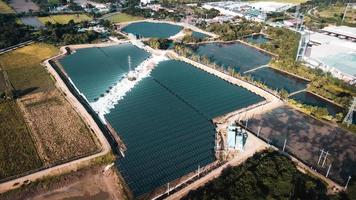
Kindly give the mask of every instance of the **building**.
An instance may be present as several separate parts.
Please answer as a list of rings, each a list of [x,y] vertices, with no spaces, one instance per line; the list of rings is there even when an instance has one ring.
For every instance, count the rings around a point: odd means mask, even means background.
[[[228,126],[227,133],[227,145],[228,149],[230,149],[242,151],[244,150],[244,146],[247,138],[247,134],[245,130],[238,126],[234,123],[232,123],[232,124]]]

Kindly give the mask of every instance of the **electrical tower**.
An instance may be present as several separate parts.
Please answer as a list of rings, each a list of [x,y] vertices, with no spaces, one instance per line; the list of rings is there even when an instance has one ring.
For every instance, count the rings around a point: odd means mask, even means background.
[[[349,126],[351,123],[352,125],[353,119],[353,114],[355,109],[356,103],[356,97],[354,97],[353,101],[350,107],[348,112],[343,121],[343,123],[345,123]]]
[[[347,2],[343,15],[342,22],[343,24],[346,15],[349,7],[351,8],[351,11],[353,7],[356,6],[356,3],[350,3],[350,0],[348,4]]]

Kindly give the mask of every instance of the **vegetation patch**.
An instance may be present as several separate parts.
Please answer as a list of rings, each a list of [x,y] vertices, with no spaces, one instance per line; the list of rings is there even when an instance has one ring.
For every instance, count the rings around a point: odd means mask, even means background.
[[[71,106],[57,90],[52,90],[54,91],[33,94],[25,97],[20,100],[20,106],[25,114],[25,118],[28,123],[35,140],[39,154],[45,164],[51,164],[91,154],[98,150],[97,146],[95,142],[93,133],[85,124],[80,117]]]
[[[76,23],[82,22],[85,21],[89,21],[93,19],[89,16],[85,14],[65,14],[63,15],[52,15],[44,17],[38,17],[39,21],[44,24],[49,23],[55,24],[56,23],[62,24],[66,24],[70,21],[72,20]]]
[[[293,162],[288,158],[276,152],[267,152],[267,151],[255,155],[240,166],[235,167],[231,167],[225,170],[220,177],[208,183],[204,186],[196,190],[189,193],[184,199],[197,199],[201,200],[214,199],[299,199],[327,199],[326,191],[326,187],[323,182],[298,171]]]
[[[18,174],[41,167],[42,163],[36,151],[36,148],[34,144],[29,131],[28,130],[22,115],[15,102],[11,101],[5,101],[0,104],[0,179],[1,179]]]
[[[15,90],[15,95],[21,96],[26,94],[35,92],[40,91],[50,90],[54,88],[53,82],[48,74],[45,69],[45,67],[39,64],[46,59],[55,55],[58,53],[58,49],[55,47],[47,44],[41,43],[36,43],[7,53],[0,56],[0,67],[7,72],[10,81]]]
[[[7,14],[14,13],[13,9],[3,0],[0,0],[0,13],[3,14]]]
[[[145,19],[143,17],[135,16],[130,15],[125,13],[116,13],[116,14],[109,16],[111,17],[106,18],[106,20],[108,20],[113,23],[121,23],[135,21],[141,20]]]
[[[326,18],[332,20],[341,22],[344,15],[345,10],[346,6],[341,4],[338,4],[329,6],[323,7],[321,7],[316,14],[318,16],[316,17]],[[356,9],[349,7],[346,13],[344,20],[345,21],[343,22],[356,24]]]

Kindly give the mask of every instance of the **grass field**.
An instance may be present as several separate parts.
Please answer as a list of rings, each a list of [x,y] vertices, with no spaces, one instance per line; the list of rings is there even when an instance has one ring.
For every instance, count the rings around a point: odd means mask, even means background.
[[[324,7],[320,10],[318,12],[319,16],[323,18],[327,18],[337,20],[335,21],[340,21],[342,20],[342,16],[345,10],[345,6],[340,6],[334,5],[336,6],[332,6]],[[356,23],[356,9],[354,9],[348,8],[348,10],[345,17],[345,22],[350,23]]]
[[[132,16],[125,13],[118,13],[116,14],[111,16],[107,18],[105,18],[113,23],[120,23],[134,21],[141,20],[145,18],[134,16]]]
[[[0,0],[0,12],[1,14],[5,14],[14,13],[13,9],[5,2],[2,0]]]
[[[41,62],[46,59],[55,55],[59,52],[57,48],[53,46],[47,44],[41,43],[36,43],[7,53],[0,56],[0,68],[8,72],[9,79],[14,88],[18,91],[19,94],[23,94],[30,93],[35,91],[39,91],[48,90],[53,88],[53,82],[43,66],[40,65]]]
[[[52,90],[54,91],[43,93],[38,93],[26,96],[20,100],[20,107],[25,114],[25,118],[28,123],[32,133],[35,139],[39,154],[45,164],[51,164],[75,158],[76,157],[93,153],[98,149],[96,144],[93,138],[93,134],[87,127],[71,106],[57,90]]]
[[[62,163],[80,157],[89,155],[97,152],[99,146],[93,133],[84,122],[71,105],[54,85],[54,83],[44,67],[40,63],[44,60],[57,54],[59,49],[48,44],[40,43],[36,43],[31,45],[14,50],[0,56],[0,67],[7,72],[10,81],[16,90],[26,91],[15,101],[0,102],[0,179],[45,166]]]
[[[10,176],[14,175],[34,169],[42,166],[41,160],[40,160],[38,155],[34,144],[32,140],[23,118],[15,102],[2,102],[0,105],[0,179]]]
[[[70,20],[74,20],[75,24],[76,23],[84,21],[88,21],[92,20],[92,18],[85,14],[67,14],[63,15],[53,15],[45,17],[38,17],[39,21],[44,24],[48,22],[52,23],[56,23],[65,24],[69,22]]]

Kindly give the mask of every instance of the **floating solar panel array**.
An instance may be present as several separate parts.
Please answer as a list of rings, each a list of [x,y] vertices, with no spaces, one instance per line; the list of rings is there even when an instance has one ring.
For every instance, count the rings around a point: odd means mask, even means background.
[[[132,68],[134,68],[150,56],[150,54],[143,50],[138,48],[135,46],[128,43],[124,44],[106,47],[100,47],[79,49],[73,54],[66,56],[60,60],[60,62],[64,69],[80,92],[83,93],[86,98],[89,102],[93,102],[118,82],[128,71],[128,56],[131,57]]]
[[[184,62],[171,60],[169,61],[165,61],[160,63],[151,74],[152,77],[178,96],[180,97],[190,104],[195,108],[206,115],[208,119],[212,119],[216,117],[248,106],[264,100],[263,98],[243,88],[227,82],[214,75],[205,72]]]
[[[108,121],[120,136],[127,147],[124,158],[118,160],[119,168],[132,191],[137,196],[144,194],[156,188],[196,170],[200,166],[204,166],[215,160],[214,152],[215,128],[210,119],[218,116],[260,102],[264,99],[247,90],[227,82],[181,61],[162,61],[152,72],[150,77],[145,78],[124,97],[106,117]]]
[[[184,62],[171,60],[160,62],[152,72],[150,76],[143,79],[123,97],[105,117],[122,139],[126,146],[125,157],[118,160],[118,166],[134,195],[139,196],[149,192],[156,188],[196,170],[214,161],[215,127],[211,120],[216,117],[235,110],[260,102],[263,98],[247,90],[227,82],[213,75],[207,73]],[[60,60],[65,70],[80,92],[84,94],[90,102],[94,101],[112,85],[116,84],[128,70],[127,63],[127,55],[131,56],[133,66],[135,67],[148,57],[148,53],[129,44],[108,47],[81,49],[75,53],[67,56]]]
[[[145,78],[106,116],[107,120],[122,138],[127,147],[124,158],[118,160],[119,168],[130,188],[136,196],[141,195],[197,169],[199,165],[203,167],[214,160],[214,142],[215,132],[213,124],[189,106],[177,98],[151,78]]]

